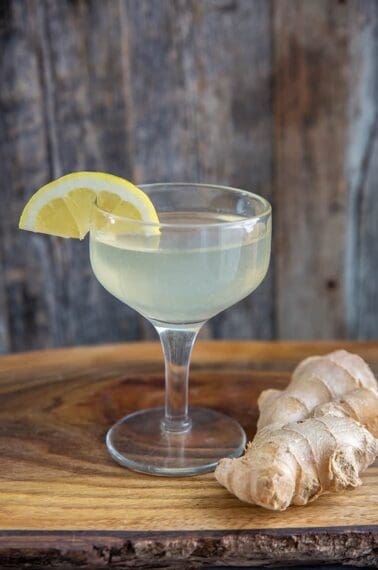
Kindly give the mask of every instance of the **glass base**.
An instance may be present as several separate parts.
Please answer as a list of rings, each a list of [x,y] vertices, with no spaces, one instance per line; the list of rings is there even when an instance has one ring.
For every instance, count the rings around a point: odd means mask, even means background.
[[[107,448],[114,459],[120,464],[133,470],[149,474],[164,476],[183,476],[196,475],[214,470],[219,460],[224,457],[238,457],[243,453],[246,443],[246,434],[237,421],[221,413],[211,409],[192,407],[190,410],[191,426],[187,431],[179,433],[164,430],[162,426],[164,415],[164,408],[156,408],[135,412],[121,419],[108,431],[106,439]]]

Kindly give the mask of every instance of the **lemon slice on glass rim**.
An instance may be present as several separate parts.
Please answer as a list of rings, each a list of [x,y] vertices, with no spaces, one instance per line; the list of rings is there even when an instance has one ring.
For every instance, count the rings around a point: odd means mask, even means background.
[[[139,233],[145,233],[145,226],[133,223],[127,223],[127,219],[152,224],[159,224],[159,219],[155,209],[149,197],[140,189],[127,180],[110,174],[98,172],[76,172],[61,177],[40,188],[30,199],[24,208],[19,223],[20,229],[68,238],[83,239],[88,233],[93,205],[96,200],[98,207],[115,216],[112,225],[106,223],[106,230],[116,233],[124,231],[133,231]],[[148,234],[159,234],[158,227],[152,225],[148,230]]]

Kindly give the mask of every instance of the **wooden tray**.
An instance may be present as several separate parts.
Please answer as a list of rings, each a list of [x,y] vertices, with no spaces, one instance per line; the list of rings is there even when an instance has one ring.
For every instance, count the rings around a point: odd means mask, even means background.
[[[242,564],[330,562],[354,563],[367,566],[378,566],[378,468],[372,466],[363,477],[364,485],[356,490],[325,496],[306,508],[291,508],[285,513],[275,513],[243,504],[218,485],[212,474],[182,479],[157,478],[134,473],[119,466],[110,459],[104,445],[104,434],[113,422],[130,411],[161,404],[163,399],[163,366],[160,346],[152,343],[67,349],[7,356],[0,358],[0,567],[88,567],[92,568],[130,566],[142,567],[190,568],[213,564]],[[340,346],[335,343],[301,343],[202,342],[195,347],[191,378],[191,403],[214,407],[239,419],[249,436],[253,435],[257,415],[256,396],[265,387],[284,387],[296,362],[308,355],[326,352]],[[343,347],[359,353],[378,371],[378,343],[343,343]]]

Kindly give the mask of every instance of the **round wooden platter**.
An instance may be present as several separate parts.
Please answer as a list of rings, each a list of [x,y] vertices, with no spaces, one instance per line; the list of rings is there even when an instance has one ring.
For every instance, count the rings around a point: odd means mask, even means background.
[[[373,466],[363,476],[364,486],[351,491],[325,496],[305,508],[290,508],[286,513],[275,513],[241,503],[215,481],[213,474],[181,479],[152,477],[135,473],[119,466],[108,455],[104,442],[106,430],[120,417],[132,411],[162,404],[164,391],[162,354],[158,343],[135,344],[65,349],[3,356],[0,362],[0,567],[103,568],[135,567],[142,568],[192,568],[214,564],[293,564],[339,562],[376,567],[378,563],[378,468]],[[238,419],[252,438],[257,416],[256,400],[260,391],[268,387],[284,387],[296,363],[305,356],[327,352],[342,345],[335,343],[199,342],[194,351],[190,387],[191,403],[213,407]],[[378,343],[343,343],[343,347],[359,353],[378,371]]]

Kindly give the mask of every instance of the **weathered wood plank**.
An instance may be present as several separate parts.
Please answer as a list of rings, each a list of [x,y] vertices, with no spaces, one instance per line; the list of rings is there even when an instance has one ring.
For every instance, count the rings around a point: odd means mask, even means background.
[[[56,141],[54,152],[55,176],[75,170],[102,170],[132,178],[130,156],[128,145],[125,92],[122,87],[122,69],[120,44],[119,5],[114,2],[74,2],[49,0],[38,7],[41,13],[40,34],[43,56],[49,78],[46,82],[46,98],[51,101],[50,131],[54,132]],[[134,339],[139,337],[139,321],[134,312],[121,304],[101,288],[91,273],[87,244],[52,238],[50,253],[51,269],[54,273],[54,292],[57,308],[55,316],[56,329],[55,342],[59,344],[88,343],[122,339]]]
[[[276,291],[277,335],[286,338],[315,338],[344,337],[346,332],[345,293],[344,289],[347,195],[347,181],[345,171],[348,87],[347,79],[348,63],[348,22],[347,3],[322,0],[315,2],[304,2],[300,0],[279,0],[274,3],[275,84],[275,212],[275,241],[277,256]]]
[[[241,338],[300,337],[377,337],[378,331],[376,266],[377,202],[374,183],[377,166],[378,4],[373,0],[351,0],[347,2],[284,0],[163,0],[159,2],[127,0],[108,1],[94,0],[10,0],[0,3],[0,159],[2,166],[0,193],[8,208],[0,210],[0,352],[28,348],[152,337],[153,333],[146,322],[103,291],[90,272],[86,244],[18,232],[17,221],[24,202],[39,185],[64,172],[85,168],[108,170],[142,182],[157,180],[209,181],[255,189],[274,201],[275,254],[267,280],[251,297],[212,320],[204,333],[208,336]]]
[[[187,84],[184,61],[187,52],[190,53],[191,17],[186,3],[168,0],[163,2],[120,0],[122,55],[125,89],[128,102],[128,121],[130,144],[133,166],[133,177],[136,182],[199,181],[197,161],[197,147],[194,121],[192,96]],[[145,338],[155,338],[156,334],[149,323],[143,320],[141,324]],[[186,31],[181,30],[184,21],[186,24]]]
[[[40,85],[45,103],[46,142],[51,167],[49,174],[41,177],[43,182],[71,170],[90,169],[108,170],[139,180],[208,180],[249,186],[251,172],[248,163],[248,148],[243,159],[244,168],[238,166],[237,149],[242,150],[249,129],[241,128],[240,115],[231,138],[230,126],[238,106],[238,83],[253,83],[259,48],[232,50],[234,25],[245,43],[254,22],[250,5],[245,1],[236,9],[208,2],[201,7],[191,2],[135,3],[72,2],[49,0],[42,3],[29,3],[35,38],[34,48],[40,57]],[[49,324],[49,343],[61,345],[151,336],[151,329],[128,308],[119,309],[119,304],[100,288],[90,273],[86,249],[83,244],[43,237],[38,242],[44,249],[43,277],[46,283],[40,289],[40,298],[50,300],[46,320]],[[257,300],[255,307],[264,308],[258,319],[248,316],[249,301],[222,316],[212,328],[218,336],[248,336],[254,330],[258,336],[271,336],[271,320],[265,318],[271,307],[270,298],[268,303]],[[256,164],[263,164],[255,182],[265,184],[269,174],[270,154],[265,161],[263,146],[270,140],[269,123],[263,122],[250,147],[258,146]],[[264,105],[269,79],[264,67],[262,78],[265,83],[256,92],[255,98],[258,106]],[[268,10],[258,1],[265,32],[268,24]],[[217,29],[216,41],[207,56],[204,50]],[[244,61],[239,76],[235,76],[236,60]],[[243,78],[252,57],[253,63],[248,81]],[[30,194],[37,185],[30,183],[26,193]],[[29,323],[30,335],[35,334]],[[198,46],[193,40],[198,34]],[[11,234],[18,239],[15,229]]]
[[[350,3],[349,16],[351,27],[350,69],[349,136],[347,153],[348,165],[349,193],[347,268],[347,306],[349,335],[355,338],[378,338],[378,294],[376,274],[378,261],[378,199],[377,186],[378,164],[378,3],[373,0],[356,0]]]
[[[68,171],[88,168],[113,171],[130,176],[125,145],[127,141],[122,94],[119,89],[120,49],[108,42],[112,30],[119,22],[118,9],[110,3],[93,2],[89,13],[87,4],[66,2],[36,2],[32,0],[26,3],[10,2],[8,13],[3,11],[0,109],[3,135],[0,142],[0,152],[3,174],[1,181],[2,200],[10,206],[1,210],[2,283],[0,289],[5,291],[1,322],[1,350],[9,350],[140,337],[139,321],[131,310],[122,306],[102,289],[91,274],[86,244],[18,232],[18,218],[25,202],[35,189],[52,178]],[[107,50],[99,50],[94,38],[109,46]],[[114,34],[116,42],[120,34]]]
[[[263,192],[266,197],[270,198],[272,142],[271,95],[270,2],[245,0],[235,3],[226,2],[177,0],[155,3],[145,0],[138,2],[130,0],[123,11],[130,61],[130,95],[132,102],[133,153],[137,180],[163,180],[202,181],[233,185]],[[270,276],[254,296],[227,311],[208,325],[212,335],[238,338],[254,336],[268,338],[272,336],[272,281]]]
[[[1,168],[0,191],[2,203],[0,210],[0,288],[2,300],[0,308],[1,350],[16,350],[27,347],[34,348],[54,344],[51,315],[53,296],[44,294],[48,289],[49,282],[48,255],[48,243],[42,236],[21,234],[17,229],[19,216],[23,206],[31,192],[51,177],[51,172],[47,141],[41,62],[36,48],[35,27],[35,2],[3,2],[1,10],[0,39],[0,158]]]
[[[244,0],[237,2],[216,2],[209,0],[197,4],[193,42],[192,66],[196,71],[196,126],[198,142],[198,157],[200,177],[211,182],[231,185],[260,193],[270,200],[272,196],[272,156],[273,150],[271,20],[271,4],[263,0]],[[216,317],[209,325],[215,338],[272,338],[274,334],[273,309],[273,282],[274,262],[262,285],[251,296]]]
[[[356,329],[354,336],[358,338],[378,338],[378,302],[377,279],[378,249],[377,231],[378,211],[377,189],[378,171],[378,124],[376,119],[371,135],[371,157],[366,167],[367,171],[363,190],[359,228],[359,256],[356,260],[357,270],[356,280],[357,284],[356,297],[349,301],[358,307],[358,317]]]
[[[135,181],[139,182],[198,181],[197,149],[192,97],[186,76],[185,59],[191,55],[191,41],[193,32],[192,9],[187,1],[171,0],[160,2],[120,0],[122,34],[123,58],[130,109],[129,121]]]
[[[3,274],[1,279],[0,277],[0,354],[8,352],[10,348],[9,323],[8,316],[7,296],[6,292],[4,272],[3,273],[4,263],[1,248],[0,249],[0,270]],[[2,240],[2,232],[0,229],[0,240]]]

